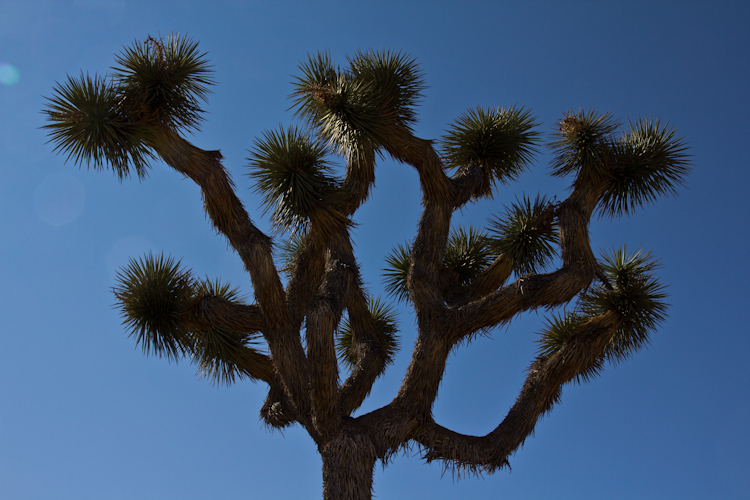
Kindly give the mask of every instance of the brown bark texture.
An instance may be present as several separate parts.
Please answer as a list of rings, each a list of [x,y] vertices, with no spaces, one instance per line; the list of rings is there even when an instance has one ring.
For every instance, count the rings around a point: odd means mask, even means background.
[[[403,131],[388,151],[394,158],[416,169],[422,182],[424,208],[412,250],[408,286],[417,316],[418,337],[400,391],[389,405],[356,418],[351,418],[387,365],[383,348],[373,327],[346,223],[321,229],[313,223],[285,291],[273,261],[270,239],[254,226],[238,198],[218,152],[200,150],[172,132],[161,134],[152,146],[167,164],[200,185],[207,215],[240,256],[252,280],[257,304],[245,307],[210,297],[193,306],[189,314],[195,321],[242,331],[262,331],[271,356],[254,355],[243,368],[252,378],[269,383],[269,394],[260,414],[267,425],[278,429],[298,422],[310,432],[323,458],[324,499],[368,499],[372,497],[372,473],[376,460],[387,461],[391,455],[416,444],[421,447],[428,462],[437,460],[460,471],[491,472],[508,465],[508,458],[533,431],[538,420],[559,400],[562,387],[601,360],[607,345],[620,324],[616,314],[603,315],[588,321],[558,353],[534,360],[515,404],[495,430],[484,436],[466,436],[444,428],[434,421],[431,412],[450,352],[475,333],[506,323],[522,312],[565,303],[589,286],[600,271],[589,244],[588,226],[603,185],[597,178],[578,179],[569,197],[554,207],[554,218],[558,221],[562,266],[553,272],[527,276],[505,285],[511,270],[503,254],[471,284],[451,291],[444,284],[443,258],[453,213],[486,188],[476,165],[448,177],[431,143]],[[371,166],[362,170],[350,168],[341,189],[346,191],[338,210],[345,220],[364,202],[374,179]],[[344,310],[352,321],[357,362],[347,379],[340,383],[334,340]]]

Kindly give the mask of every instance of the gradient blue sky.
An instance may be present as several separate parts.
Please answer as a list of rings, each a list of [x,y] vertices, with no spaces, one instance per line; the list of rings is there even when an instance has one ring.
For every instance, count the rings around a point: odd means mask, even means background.
[[[428,85],[420,111],[419,136],[436,139],[451,121],[470,107],[518,104],[533,110],[546,137],[565,110],[596,107],[624,120],[649,115],[667,120],[690,145],[695,168],[681,194],[620,221],[596,220],[591,227],[593,248],[629,247],[650,250],[663,262],[662,281],[670,286],[670,318],[647,350],[586,385],[565,387],[562,403],[538,425],[536,433],[511,460],[512,471],[456,481],[438,465],[425,465],[414,451],[375,471],[375,494],[382,499],[659,499],[750,498],[750,422],[747,313],[748,184],[750,4],[738,1],[379,2],[0,0],[0,267],[0,497],[17,500],[321,498],[320,462],[311,439],[298,428],[271,434],[258,421],[265,386],[246,382],[219,388],[198,377],[190,364],[143,357],[121,327],[111,291],[117,268],[148,251],[170,253],[200,275],[219,277],[252,292],[239,260],[206,222],[197,187],[156,161],[147,180],[119,182],[113,175],[80,169],[50,151],[40,111],[55,82],[84,71],[105,73],[122,46],[151,34],[188,33],[209,53],[217,80],[204,129],[193,138],[198,147],[221,150],[254,222],[267,229],[246,172],[246,151],[264,130],[292,122],[288,99],[297,65],[309,53],[328,48],[338,62],[358,49],[392,48],[408,52],[422,64]],[[435,409],[436,421],[459,432],[483,434],[495,427],[513,402],[532,356],[543,317],[533,314],[456,352],[451,358]],[[371,292],[382,294],[382,256],[413,235],[420,207],[417,177],[409,167],[383,160],[372,200],[357,214],[356,249]],[[468,207],[455,221],[478,224],[522,193],[565,196],[567,182],[547,177],[549,156],[544,150],[532,171],[493,200]],[[385,404],[395,395],[415,337],[412,317],[401,307],[403,352],[361,411]]]

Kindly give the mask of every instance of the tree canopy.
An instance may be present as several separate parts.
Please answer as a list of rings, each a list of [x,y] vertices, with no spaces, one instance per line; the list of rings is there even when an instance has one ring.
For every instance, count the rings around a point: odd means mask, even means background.
[[[207,57],[190,38],[172,35],[133,43],[116,56],[113,73],[103,76],[82,74],[57,85],[47,103],[48,131],[56,150],[78,164],[112,171],[121,181],[133,175],[143,180],[157,158],[200,186],[207,216],[241,259],[252,283],[254,302],[247,303],[238,289],[217,279],[201,278],[172,257],[152,254],[131,260],[121,271],[113,294],[127,330],[145,353],[194,362],[205,377],[227,384],[244,377],[270,386],[260,416],[269,427],[303,426],[315,442],[323,460],[324,498],[371,498],[373,465],[412,445],[420,446],[424,458],[461,472],[494,472],[502,467],[533,431],[537,421],[559,401],[564,384],[590,380],[609,364],[622,362],[640,350],[666,318],[666,294],[656,275],[659,265],[650,253],[617,248],[596,258],[588,242],[591,216],[615,219],[646,207],[663,196],[675,196],[690,170],[687,146],[671,127],[654,118],[638,118],[624,126],[612,116],[592,110],[564,113],[550,146],[554,156],[549,174],[572,179],[566,199],[522,195],[488,220],[487,229],[451,224],[454,212],[513,184],[532,164],[543,143],[532,111],[519,106],[477,107],[458,117],[437,141],[421,139],[413,131],[425,83],[418,63],[405,53],[390,50],[357,52],[339,67],[326,52],[315,53],[300,65],[290,98],[299,124],[265,131],[248,152],[249,175],[281,243],[259,230],[246,212],[219,152],[199,149],[185,138],[199,129],[213,78]],[[497,427],[485,436],[467,436],[443,427],[434,420],[432,410],[449,354],[488,330],[508,324],[521,313],[533,310],[549,311],[545,327],[538,335],[538,351],[515,403]],[[419,176],[423,208],[414,239],[397,244],[385,259],[384,284],[392,299],[410,304],[416,316],[417,338],[402,385],[390,404],[361,416],[352,417],[401,348],[398,319],[385,298],[372,296],[364,285],[351,240],[352,217],[372,192],[377,163],[387,157],[415,169]]]

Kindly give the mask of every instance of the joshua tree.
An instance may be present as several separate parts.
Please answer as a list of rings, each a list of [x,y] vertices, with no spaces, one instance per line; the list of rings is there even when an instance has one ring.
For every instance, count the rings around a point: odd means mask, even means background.
[[[199,278],[169,257],[147,255],[123,268],[113,293],[131,335],[146,353],[193,360],[210,379],[229,383],[244,377],[270,386],[260,416],[270,428],[303,425],[316,444],[323,461],[324,499],[371,499],[373,467],[406,447],[419,446],[426,461],[438,461],[459,472],[491,473],[502,468],[560,397],[564,384],[587,380],[601,372],[607,363],[623,361],[644,346],[666,315],[665,293],[653,273],[658,264],[647,254],[616,250],[597,261],[589,244],[589,222],[593,214],[614,219],[675,192],[690,170],[684,142],[656,119],[638,119],[624,128],[609,115],[588,111],[564,113],[553,143],[552,175],[573,179],[567,199],[524,198],[490,219],[487,229],[451,227],[452,214],[471,201],[491,197],[497,186],[510,184],[529,166],[540,140],[532,113],[519,107],[468,110],[435,142],[414,136],[415,108],[424,84],[416,62],[398,51],[357,52],[343,68],[333,64],[327,52],[314,55],[300,65],[291,96],[301,126],[266,132],[251,152],[248,167],[278,235],[287,241],[275,254],[271,239],[252,223],[217,152],[200,150],[185,139],[185,132],[197,130],[212,80],[209,65],[195,42],[173,34],[165,40],[150,38],[123,50],[110,77],[82,75],[57,85],[45,111],[52,143],[69,158],[97,169],[110,168],[120,179],[145,176],[151,160],[159,159],[200,186],[207,215],[240,257],[251,280],[256,303],[246,304],[229,284]],[[364,290],[349,231],[353,215],[366,200],[374,182],[376,161],[387,156],[416,170],[420,179],[423,209],[414,239],[396,247],[386,259],[385,280],[387,292],[413,306],[418,336],[400,390],[389,404],[372,412],[352,417],[399,348],[394,310]],[[490,329],[507,324],[524,311],[568,306],[550,315],[538,339],[539,349],[515,403],[497,427],[485,436],[461,435],[434,422],[432,410],[449,353]]]

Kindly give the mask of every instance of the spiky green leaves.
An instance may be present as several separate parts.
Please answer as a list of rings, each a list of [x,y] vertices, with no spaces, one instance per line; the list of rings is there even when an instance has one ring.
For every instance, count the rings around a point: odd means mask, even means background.
[[[182,320],[182,312],[187,307],[194,292],[192,274],[181,268],[179,262],[175,262],[173,258],[149,254],[145,258],[138,260],[131,259],[129,265],[118,273],[117,282],[114,291],[125,325],[131,329],[131,335],[147,354],[155,354],[169,358],[177,359],[188,351],[190,342],[188,332]]]
[[[409,271],[411,267],[411,244],[408,243],[404,245],[398,244],[385,259],[387,268],[382,269],[384,278],[386,292],[400,302],[407,302],[410,298],[410,294],[408,290],[407,283]]]
[[[264,138],[257,141],[249,159],[251,171],[249,175],[256,183],[256,191],[261,194],[267,211],[271,211],[272,222],[278,230],[295,232],[306,227],[311,217],[317,217],[319,221],[324,222],[326,218],[337,218],[336,213],[329,209],[335,201],[336,182],[330,175],[331,170],[325,159],[326,151],[322,145],[297,129],[293,127],[284,130],[264,132]]]
[[[197,43],[177,35],[170,35],[166,41],[150,38],[144,43],[136,42],[117,57],[117,66],[113,78],[83,75],[79,79],[69,77],[66,83],[56,85],[44,111],[51,123],[46,126],[57,151],[65,153],[77,163],[87,163],[97,169],[110,167],[120,179],[128,177],[132,169],[142,179],[145,175],[149,160],[155,156],[149,146],[149,137],[163,125],[175,130],[196,129],[201,119],[200,101],[205,101],[211,81],[209,67],[204,55],[198,52]]]
[[[518,277],[538,272],[548,266],[556,255],[556,251],[553,245],[558,239],[557,227],[555,221],[555,205],[544,196],[537,196],[533,202],[525,196],[505,209],[505,213],[490,220],[490,235],[493,247],[497,254],[504,254],[511,259],[513,270]]]
[[[493,250],[491,240],[486,235],[469,225],[468,231],[461,227],[454,229],[449,236],[444,257],[444,264],[453,282],[462,285],[468,285],[483,271],[487,268],[497,254]]]
[[[553,144],[558,154],[553,161],[553,175],[562,176],[572,173],[584,178],[596,178],[598,184],[603,186],[598,207],[599,214],[606,216],[618,217],[656,201],[661,196],[677,194],[677,188],[684,185],[686,177],[690,171],[687,148],[682,139],[675,137],[675,131],[667,126],[661,126],[660,121],[646,118],[629,123],[629,129],[620,137],[616,137],[615,133],[619,125],[609,114],[600,115],[593,111],[581,112],[577,114],[568,113],[559,123],[558,141]]]
[[[114,292],[124,323],[131,331],[131,335],[147,354],[154,354],[177,360],[185,355],[196,363],[201,374],[217,382],[231,383],[238,377],[248,376],[247,365],[257,353],[250,347],[258,336],[258,332],[237,332],[222,326],[220,321],[212,323],[205,318],[197,323],[194,316],[188,312],[198,301],[210,298],[237,303],[242,303],[237,291],[220,282],[194,278],[191,272],[182,268],[172,257],[150,255],[138,260],[131,259],[130,264],[119,272]]]
[[[397,316],[394,310],[379,299],[368,300],[368,307],[376,335],[380,342],[386,358],[386,362],[390,363],[400,347],[400,342],[398,336],[398,327]],[[351,368],[357,364],[357,356],[353,347],[354,333],[348,318],[345,318],[338,332],[336,349],[340,360]]]
[[[349,60],[349,69],[343,70],[334,67],[327,53],[311,56],[300,66],[301,74],[295,81],[294,106],[297,114],[305,118],[339,153],[347,155],[357,154],[361,148],[372,149],[388,144],[404,129],[409,130],[416,119],[414,108],[420,97],[424,85],[421,73],[415,61],[402,53],[387,51],[377,52],[358,53]]]
[[[667,304],[663,300],[668,296],[663,292],[664,288],[654,275],[654,271],[658,268],[658,264],[652,260],[651,255],[639,253],[629,254],[625,248],[615,251],[610,255],[604,255],[600,265],[612,288],[602,285],[592,288],[582,294],[575,312],[551,318],[540,339],[540,354],[548,356],[558,351],[566,341],[575,336],[580,326],[592,318],[608,313],[614,313],[621,319],[621,324],[601,357],[615,363],[624,361],[648,344],[650,335],[662,324],[666,317]],[[594,366],[594,371],[585,376],[594,375],[598,369]]]
[[[570,173],[578,173],[579,176],[588,177],[597,173],[602,173],[605,168],[604,163],[614,139],[614,133],[618,128],[620,123],[614,120],[609,113],[599,114],[594,110],[585,111],[581,110],[578,114],[566,113],[563,119],[559,121],[557,134],[558,140],[552,144],[557,153],[552,163],[552,169],[553,175],[564,176]]]
[[[446,160],[446,167],[453,168],[471,164],[480,165],[492,182],[498,182],[506,184],[515,179],[526,169],[536,152],[538,132],[532,130],[536,125],[535,119],[527,109],[513,107],[491,108],[485,111],[481,106],[460,116],[447,131],[441,142],[444,156]]]
[[[425,87],[422,73],[416,60],[401,52],[393,52],[389,50],[379,51],[369,50],[365,52],[359,51],[353,58],[349,59],[350,68],[349,73],[352,79],[361,82],[370,87],[372,93],[371,98],[376,106],[381,110],[384,118],[408,129],[416,122],[416,108]]]
[[[145,42],[135,42],[124,50],[116,59],[118,66],[113,68],[119,85],[119,91],[128,107],[143,121],[163,123],[174,129],[197,129],[202,119],[201,101],[206,102],[210,84],[214,83],[211,77],[211,70],[204,53],[199,52],[197,43],[188,38],[172,34],[166,40],[149,37]]]
[[[443,260],[444,268],[451,282],[456,285],[468,285],[488,267],[496,256],[491,239],[478,230],[469,225],[468,231],[462,227],[455,228],[451,232],[447,242]],[[383,270],[386,291],[399,301],[408,301],[410,296],[407,283],[411,262],[410,244],[396,246],[386,258],[386,266]]]
[[[123,108],[117,84],[100,77],[81,74],[80,78],[68,77],[67,83],[57,84],[53,91],[53,96],[48,99],[48,107],[43,111],[51,122],[43,127],[49,130],[50,139],[55,145],[54,150],[67,155],[67,159],[72,159],[78,164],[86,163],[98,170],[109,166],[120,179],[127,178],[132,168],[139,178],[145,177],[149,159],[153,158],[153,154],[144,142],[144,130],[138,123],[134,123],[127,109]]]
[[[660,284],[653,272],[660,266],[652,258],[650,253],[643,254],[639,252],[629,255],[624,247],[608,255],[604,255],[604,260],[600,264],[612,287],[612,291],[601,285],[591,289],[583,295],[579,304],[580,311],[587,316],[591,317],[611,311],[617,313],[624,321],[611,343],[607,353],[610,360],[623,361],[649,343],[649,336],[666,318],[667,305],[664,301],[667,296],[664,292],[664,286]]]
[[[629,123],[630,129],[612,146],[613,158],[607,173],[607,186],[601,197],[598,209],[602,215],[617,217],[654,202],[661,196],[676,195],[678,186],[684,186],[686,177],[690,171],[687,148],[680,138],[675,137],[675,130],[661,125],[658,119],[639,119]]]

